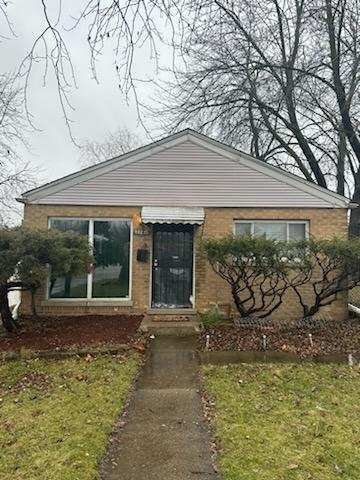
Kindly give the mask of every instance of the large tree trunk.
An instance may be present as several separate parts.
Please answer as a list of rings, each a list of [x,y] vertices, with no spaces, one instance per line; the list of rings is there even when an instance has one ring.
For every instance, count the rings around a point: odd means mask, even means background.
[[[338,157],[337,174],[337,193],[341,195],[345,195],[345,169],[346,147],[347,149],[346,141],[346,137],[343,131],[340,129],[339,133],[338,152],[339,153]]]
[[[352,209],[350,215],[349,232],[350,236],[360,236],[360,206],[359,207]],[[360,183],[359,181],[360,179],[356,178],[356,180],[354,188],[354,192],[352,197],[352,201],[359,204],[360,205]]]
[[[1,286],[0,289],[0,313],[2,321],[2,323],[5,329],[9,332],[11,332],[15,330],[17,326],[16,323],[13,318],[10,308],[8,298],[8,291],[7,287]]]

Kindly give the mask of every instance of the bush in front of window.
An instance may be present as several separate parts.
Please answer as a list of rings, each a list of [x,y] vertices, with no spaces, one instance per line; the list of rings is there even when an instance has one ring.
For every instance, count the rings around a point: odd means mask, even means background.
[[[314,239],[312,238],[294,243],[292,247],[294,255],[299,260],[293,264],[294,275],[300,280],[302,278],[302,284],[307,283],[311,284],[312,295],[306,295],[300,287],[300,283],[290,282],[290,286],[295,292],[298,298],[303,311],[303,317],[308,318],[313,317],[321,308],[329,305],[335,301],[338,294],[347,292],[360,284],[360,238],[356,237],[348,239],[334,237],[330,239]]]
[[[248,235],[241,236],[229,236],[222,238],[209,239],[203,242],[202,247],[214,271],[229,284],[235,305],[242,318],[254,316],[261,318],[268,316],[272,313],[281,305],[285,291],[289,288],[288,276],[290,267],[287,259],[289,255],[289,243],[280,241]]]
[[[21,228],[14,229],[0,229],[0,312],[4,328],[8,331],[12,331],[18,327],[17,323],[13,318],[8,301],[8,293],[13,290],[30,291],[32,301],[32,312],[36,316],[35,295],[38,288],[45,283],[50,268],[52,276],[71,276],[87,270],[93,260],[86,237],[72,232],[60,232],[48,230],[42,231],[32,231]]]
[[[205,240],[202,247],[214,271],[229,284],[235,305],[242,318],[265,318],[272,314],[283,302],[285,292],[292,288],[296,294],[303,311],[303,318],[312,317],[323,307],[335,301],[339,293],[346,292],[360,284],[360,238],[347,239],[337,238],[318,240],[313,238],[290,242],[279,241],[267,238],[248,235],[241,235]],[[303,286],[311,284],[311,293]]]

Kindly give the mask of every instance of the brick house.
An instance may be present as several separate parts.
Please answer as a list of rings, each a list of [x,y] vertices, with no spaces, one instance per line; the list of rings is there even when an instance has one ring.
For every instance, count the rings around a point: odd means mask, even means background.
[[[351,205],[348,199],[260,161],[248,155],[191,130],[185,130],[154,143],[67,176],[27,192],[18,200],[24,203],[24,225],[29,228],[73,230],[89,236],[89,241],[95,248],[97,262],[92,272],[76,278],[58,278],[44,286],[37,294],[37,309],[44,314],[94,314],[149,313],[161,318],[176,319],[182,314],[190,315],[218,304],[229,311],[234,308],[228,287],[214,274],[196,245],[199,238],[248,232],[280,239],[298,239],[310,235],[320,238],[347,235],[347,213]],[[301,312],[296,298],[289,292],[282,307],[273,314],[274,319],[296,318]],[[342,295],[327,309],[332,318],[343,319],[347,313],[347,299]],[[25,312],[29,310],[29,299],[25,296],[22,307]]]

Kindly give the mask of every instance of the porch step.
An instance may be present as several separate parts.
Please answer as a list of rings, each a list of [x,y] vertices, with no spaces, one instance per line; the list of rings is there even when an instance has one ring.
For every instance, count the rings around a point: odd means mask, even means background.
[[[144,319],[143,319],[139,328],[141,332],[152,334],[156,336],[161,335],[171,335],[180,336],[195,335],[200,332],[200,324],[198,320],[196,315],[191,316],[191,318],[184,320],[174,318],[174,315],[170,321],[167,317],[165,321],[159,321],[158,319],[154,322],[154,315],[145,315]]]
[[[152,308],[147,310],[147,316],[154,322],[172,322],[170,323],[186,322],[197,319],[197,314],[196,310],[192,309],[156,309]]]

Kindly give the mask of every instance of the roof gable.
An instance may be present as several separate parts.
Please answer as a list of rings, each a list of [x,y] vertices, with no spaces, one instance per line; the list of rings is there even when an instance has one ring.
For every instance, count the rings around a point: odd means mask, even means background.
[[[276,207],[347,207],[350,201],[346,198],[322,188],[252,157],[195,132],[186,130],[155,143],[81,171],[25,193],[22,198],[29,203],[54,204],[101,205],[145,205],[253,207],[269,206]]]

